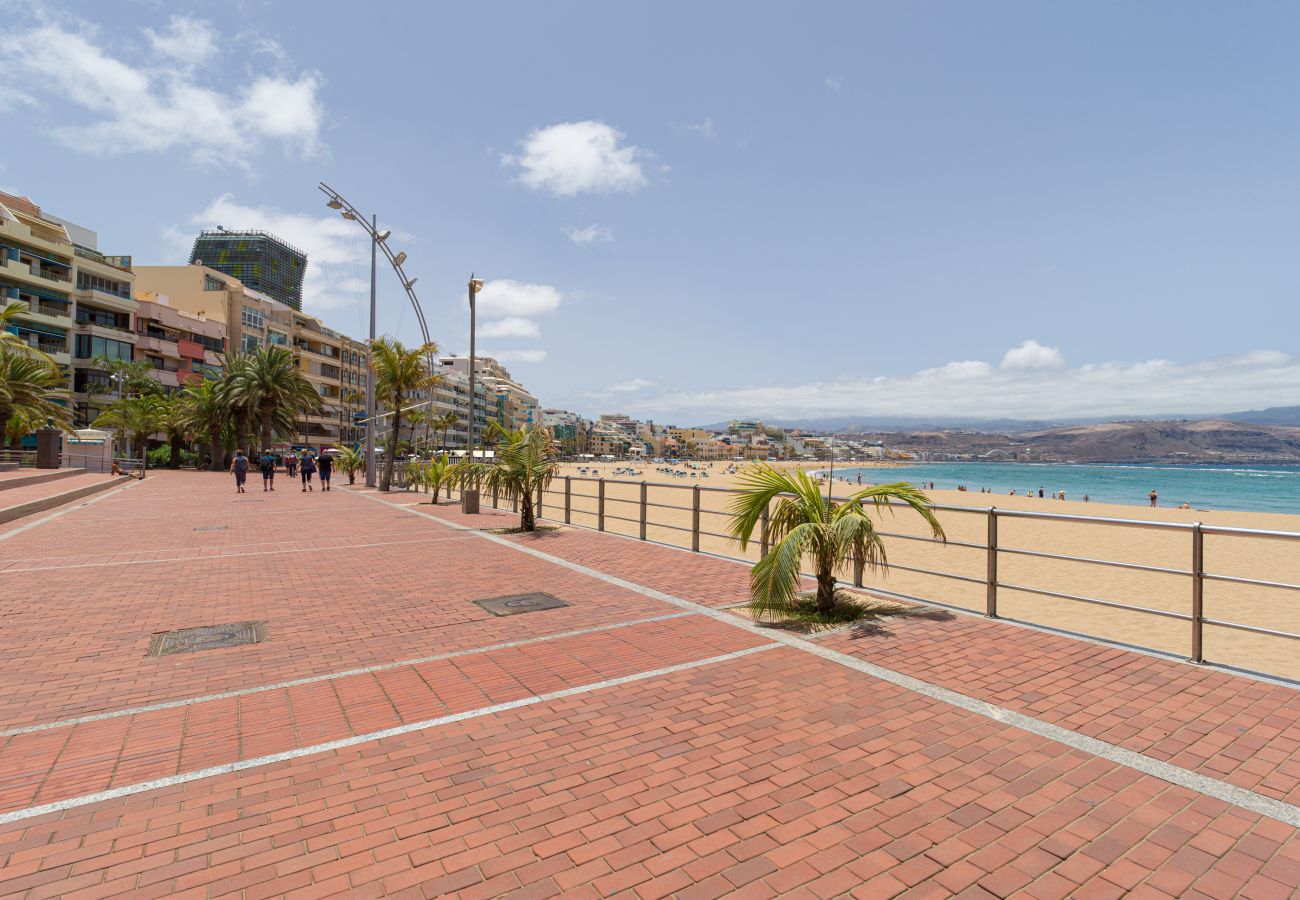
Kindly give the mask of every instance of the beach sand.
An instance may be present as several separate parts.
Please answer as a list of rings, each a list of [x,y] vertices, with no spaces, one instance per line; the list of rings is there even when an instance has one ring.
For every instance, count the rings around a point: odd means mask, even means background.
[[[866,573],[865,586],[978,611],[985,610],[987,507],[1067,514],[1300,532],[1300,516],[1248,512],[1184,510],[937,490],[929,493],[934,504],[972,508],[971,512],[944,511],[938,514],[951,544],[944,546],[897,537],[885,537],[891,568],[888,573]],[[689,548],[691,544],[693,486],[700,486],[700,550],[727,556],[758,559],[757,541],[743,551],[727,536],[730,496],[722,489],[735,485],[724,462],[698,464],[710,477],[682,478],[660,474],[652,463],[638,464],[638,477],[612,474],[620,465],[603,463],[590,467],[605,478],[606,531],[638,536],[642,480],[646,481],[647,539]],[[1188,571],[1192,560],[1191,532],[1002,517],[998,523],[998,547],[1062,554]],[[1000,552],[998,581],[1186,615],[1192,610],[1192,580],[1188,575],[1141,571]],[[1001,616],[1187,656],[1191,651],[1191,622],[1047,596],[1004,587],[998,590],[998,611]],[[1204,539],[1204,572],[1300,585],[1300,541],[1208,534]],[[1204,617],[1300,634],[1300,591],[1205,581]],[[1205,660],[1300,680],[1300,640],[1250,633],[1206,623],[1202,644]],[[576,465],[566,465],[543,500],[543,516],[562,521],[566,475],[570,477],[572,524],[597,526],[597,480],[579,477]],[[928,535],[918,515],[902,510],[883,514],[881,531],[906,536]],[[977,583],[906,571],[902,566],[935,570],[975,579]],[[845,497],[858,486],[837,481],[834,494]],[[889,481],[888,466],[882,466],[877,482]],[[979,549],[954,545],[961,542],[979,544]]]

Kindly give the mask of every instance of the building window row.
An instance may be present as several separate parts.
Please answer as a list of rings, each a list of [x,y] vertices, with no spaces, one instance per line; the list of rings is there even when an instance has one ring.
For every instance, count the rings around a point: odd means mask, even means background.
[[[244,326],[260,330],[265,329],[265,318],[263,312],[259,309],[243,305],[241,322]]]
[[[131,293],[129,284],[79,271],[77,278],[77,286],[79,290],[94,290],[125,299],[131,299]]]
[[[76,335],[75,350],[75,356],[80,359],[90,359],[101,356],[111,360],[123,360],[128,361],[132,360],[133,344],[90,335]]]

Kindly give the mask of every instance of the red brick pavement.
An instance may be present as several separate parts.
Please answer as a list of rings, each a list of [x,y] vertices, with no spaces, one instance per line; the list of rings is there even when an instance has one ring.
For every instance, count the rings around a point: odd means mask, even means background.
[[[0,510],[16,507],[32,501],[67,493],[91,485],[102,484],[107,481],[123,479],[113,476],[96,473],[86,473],[55,480],[6,489],[0,492]],[[0,524],[0,534],[16,525],[24,524],[31,517],[25,517]],[[28,473],[32,470],[23,470]]]
[[[637,897],[897,895],[1033,896],[1282,897],[1294,888],[1300,841],[1292,829],[1159,781],[788,649],[735,661],[104,803],[0,828],[1,890],[28,896],[292,896],[603,896],[626,891]]]
[[[1300,836],[1284,824],[787,647],[608,688],[601,680],[711,658],[763,638],[697,614],[565,638],[556,633],[677,613],[681,609],[347,491],[234,495],[219,476],[161,473],[156,478],[0,543],[0,620],[7,624],[0,674],[0,728],[58,719],[535,637],[540,642],[440,661],[16,736],[0,749],[0,793],[11,804],[39,803],[359,734],[358,744],[0,825],[0,896],[132,896],[571,895],[924,896],[1285,896],[1300,880]],[[902,672],[913,655],[921,677],[975,695],[994,690],[1012,652],[1023,680],[1067,706],[1104,698],[1080,692],[1100,647],[1066,639],[1065,680],[1051,681],[1050,647],[1026,628],[970,620],[992,631],[967,634],[951,622],[902,621],[887,634],[827,637],[826,642]],[[1179,664],[1128,653],[1160,675],[1165,692],[1141,690],[1140,668],[1113,656],[1114,691],[1132,695],[1089,718],[1079,706],[1057,722],[1122,744],[1145,715],[1143,692],[1162,710],[1176,710],[1176,690],[1198,699],[1180,737],[1287,728],[1287,702],[1264,715],[1258,682],[1232,676],[1182,687]],[[743,599],[743,566],[588,531],[509,539],[710,606]],[[152,630],[257,618],[270,622],[271,640],[263,645],[156,659],[141,656]],[[469,599],[539,589],[562,595],[573,607],[501,620],[482,614]],[[1286,786],[1285,737],[1269,733],[1261,746],[1242,739],[1221,746],[1251,756],[1226,776],[1273,765],[1255,786]],[[532,704],[379,740],[363,737],[383,727],[491,705],[505,698]],[[949,626],[987,662],[951,684],[933,636]],[[1048,719],[1052,703],[1004,688],[989,699]],[[911,641],[917,648],[884,662],[877,650]],[[546,702],[528,698],[566,686],[582,692]],[[474,524],[512,524],[513,517],[481,516]],[[451,507],[420,510],[459,520]],[[1207,694],[1221,711],[1200,708]]]

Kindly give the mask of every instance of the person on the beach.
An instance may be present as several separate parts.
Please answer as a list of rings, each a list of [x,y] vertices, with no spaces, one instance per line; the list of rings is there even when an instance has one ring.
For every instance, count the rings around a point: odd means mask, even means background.
[[[1044,490],[1042,486],[1040,486],[1038,490],[1038,497],[1040,498],[1044,498]]]
[[[1088,494],[1084,494],[1082,500],[1083,498],[1083,502],[1090,502],[1090,498]]]
[[[230,471],[234,474],[237,488],[237,493],[245,493],[244,487],[249,465],[249,461],[242,449],[237,449],[236,455],[231,464]]]
[[[322,453],[317,464],[320,483],[322,484],[322,491],[328,491],[331,489],[330,482],[332,469],[333,459],[331,455],[326,453]]]
[[[276,463],[275,457],[268,451],[264,451],[258,462],[263,481],[264,492],[275,490],[273,485]]]
[[[1158,495],[1156,490],[1152,489],[1148,496],[1149,496],[1150,506],[1153,508],[1157,506]]]
[[[314,490],[311,482],[312,476],[316,470],[316,464],[313,456],[309,453],[304,453],[300,460],[299,470],[301,475],[302,487],[303,492]]]

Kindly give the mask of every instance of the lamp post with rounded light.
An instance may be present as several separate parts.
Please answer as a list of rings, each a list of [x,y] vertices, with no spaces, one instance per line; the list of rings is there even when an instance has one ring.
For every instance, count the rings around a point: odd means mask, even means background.
[[[377,227],[377,217],[373,215],[368,220],[340,194],[322,182],[317,187],[329,197],[327,207],[340,211],[343,218],[361,224],[372,240],[370,294],[369,342],[372,346],[376,338],[377,251],[381,249],[401,282],[414,310],[425,344],[431,342],[424,314],[413,288],[417,278],[407,278],[402,267],[407,258],[404,252],[393,253],[386,242],[391,233],[390,229],[380,232]],[[366,487],[376,487],[375,462],[375,380],[373,370],[366,373],[366,450],[365,455]]]
[[[475,278],[472,274],[468,284],[468,298],[470,310],[470,346],[468,379],[469,401],[469,416],[467,449],[470,462],[474,460],[476,421],[476,404],[475,381],[476,355],[475,339],[476,329],[476,294],[482,290],[484,283],[482,279]],[[479,508],[479,498],[477,489],[467,486],[462,491],[462,511],[471,514],[477,513]]]

